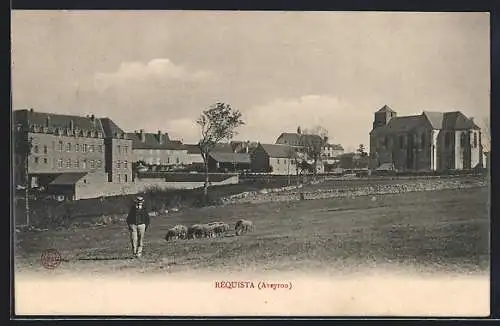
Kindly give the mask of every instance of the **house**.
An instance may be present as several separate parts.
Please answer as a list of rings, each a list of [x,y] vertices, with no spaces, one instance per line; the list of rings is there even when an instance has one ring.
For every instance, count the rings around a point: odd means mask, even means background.
[[[132,140],[128,139],[126,133],[115,123],[110,118],[106,117],[99,120],[103,129],[105,138],[104,140],[105,156],[105,171],[107,174],[108,182],[121,183],[125,183],[133,181],[132,175],[133,149],[132,151],[133,144]]]
[[[483,165],[482,145],[481,140],[481,131],[471,118],[466,117],[461,111],[443,112],[434,112],[424,111],[419,115],[406,116],[398,117],[396,112],[386,105],[375,113],[372,131],[370,133],[370,155],[372,162],[371,167],[375,168],[385,163],[392,163],[398,171],[431,171],[464,170],[470,169]]]
[[[208,162],[209,172],[241,172],[246,170],[250,170],[251,162],[250,155],[246,153],[220,152],[211,151],[209,153]]]
[[[339,158],[339,166],[340,168],[345,170],[358,169],[366,169],[368,168],[369,160],[367,156],[360,155],[359,153],[343,153]]]
[[[189,164],[189,159],[186,147],[180,141],[170,140],[168,133],[163,133],[159,131],[156,133],[147,133],[142,129],[131,133],[127,133],[127,138],[131,139],[132,141],[133,162],[136,163],[141,162],[155,169],[160,169],[171,166],[180,165],[185,165]]]
[[[47,185],[47,193],[60,196],[61,195],[70,200],[78,200],[86,198],[92,198],[97,197],[100,190],[100,187],[103,183],[99,175],[95,173],[83,172],[71,172],[67,173],[61,174]]]
[[[72,173],[96,173],[102,178],[102,182],[107,181],[106,170],[105,140],[106,136],[99,119],[93,115],[87,116],[66,115],[33,111],[33,109],[13,110],[13,137],[17,143],[26,145],[29,139],[31,143],[31,149],[27,158],[27,167],[24,153],[16,146],[14,153],[15,184],[23,184],[27,174],[29,187],[40,186],[46,186],[61,174]]]
[[[326,147],[327,139],[315,134],[303,134],[299,126],[296,133],[282,133],[277,139],[275,143],[278,144],[291,146],[295,150],[303,155],[308,164],[313,165],[316,160],[316,173],[324,173],[324,166],[323,159],[325,155],[324,151]]]
[[[257,147],[259,143],[258,142],[246,141],[231,141],[230,144],[233,151],[233,152],[238,153],[249,153]]]
[[[344,154],[344,149],[342,145],[338,144],[332,144],[328,143],[328,137],[324,137],[324,145],[322,149],[323,160],[332,160],[337,158],[341,155]]]
[[[276,175],[289,175],[296,174],[296,152],[291,146],[278,144],[259,144],[251,153],[251,168],[252,172],[261,173],[268,173]]]
[[[277,139],[275,143],[276,144],[288,145],[294,147],[298,148],[302,148],[308,146],[316,146],[321,149],[323,149],[323,145],[325,144],[325,140],[321,136],[313,134],[303,134],[299,126],[296,133],[282,133]]]

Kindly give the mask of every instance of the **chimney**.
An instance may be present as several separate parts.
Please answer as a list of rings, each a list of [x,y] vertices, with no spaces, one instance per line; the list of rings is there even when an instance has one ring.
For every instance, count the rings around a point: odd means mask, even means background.
[[[141,142],[143,142],[144,144],[145,140],[145,136],[144,129],[140,129],[140,136]]]
[[[95,119],[95,115],[93,113],[90,117],[91,120],[94,120]]]
[[[31,107],[29,111],[31,112],[29,113],[31,113],[35,112],[34,111],[33,107],[32,109]]]
[[[160,144],[163,144],[163,139],[162,134],[160,130],[158,130],[158,140]]]

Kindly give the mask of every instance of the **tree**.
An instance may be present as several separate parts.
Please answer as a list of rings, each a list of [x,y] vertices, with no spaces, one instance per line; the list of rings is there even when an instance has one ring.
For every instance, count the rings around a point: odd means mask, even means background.
[[[317,169],[318,163],[322,157],[323,153],[323,148],[326,142],[326,138],[328,133],[326,129],[320,126],[317,126],[309,130],[305,130],[301,136],[301,145],[307,158],[313,160],[314,164],[313,174],[315,180],[317,175]]]
[[[490,151],[491,141],[491,126],[489,117],[483,119],[481,128],[485,132],[482,132],[482,136],[484,136],[484,141],[482,141],[482,146],[483,144],[484,151]]]
[[[359,144],[359,146],[357,150],[357,152],[361,155],[359,156],[364,157],[368,155],[368,153],[366,152],[364,144]]]
[[[14,144],[14,150],[17,161],[23,163],[22,169],[20,168],[23,172],[23,176],[25,191],[25,204],[26,224],[29,225],[30,223],[29,195],[30,182],[29,173],[29,157],[31,153],[33,145],[31,136],[29,138],[29,130],[27,125],[18,124],[15,129]]]
[[[297,190],[299,193],[299,198],[304,200],[304,196],[300,186],[300,180],[304,170],[304,162],[307,166],[307,162],[305,162],[303,154],[298,151],[298,149],[294,149],[291,145],[289,145],[288,152],[288,166],[290,166],[290,162],[293,160],[295,168],[296,178],[296,184]],[[289,186],[291,182],[290,179],[290,170],[288,167],[288,184]],[[299,135],[301,135],[300,132]]]
[[[201,139],[198,144],[204,163],[205,176],[204,189],[204,200],[206,201],[208,195],[209,177],[208,163],[210,151],[220,142],[223,140],[231,140],[236,133],[237,128],[245,124],[245,122],[241,119],[242,115],[239,111],[232,108],[228,103],[218,102],[217,103],[204,110],[196,122],[201,128]]]

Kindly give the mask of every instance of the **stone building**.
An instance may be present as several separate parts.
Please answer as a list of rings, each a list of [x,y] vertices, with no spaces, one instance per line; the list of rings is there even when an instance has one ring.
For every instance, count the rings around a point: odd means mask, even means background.
[[[295,150],[293,150],[291,146],[279,144],[259,144],[256,148],[251,151],[251,168],[252,172],[261,173],[269,173],[275,175],[295,175],[297,171],[296,169]]]
[[[180,141],[170,140],[168,133],[162,133],[159,131],[156,133],[146,133],[143,129],[131,133],[127,133],[127,137],[132,140],[133,161],[136,163],[138,162],[142,162],[150,166],[155,166],[158,168],[169,166],[188,165],[189,161],[188,151]]]
[[[31,149],[28,154],[27,165],[23,154],[15,150],[14,155],[14,178],[16,185],[24,185],[27,173],[30,187],[49,187],[61,182],[76,179],[68,176],[80,176],[79,180],[86,184],[89,183],[96,184],[96,188],[107,183],[124,182],[132,182],[131,169],[127,162],[131,161],[131,151],[127,153],[126,148],[131,148],[131,141],[127,140],[122,130],[109,118],[98,118],[93,115],[87,116],[66,115],[40,112],[25,109],[13,111],[13,135],[14,143],[18,142],[31,143]],[[115,150],[120,146],[126,149],[124,153]]]
[[[387,106],[384,106],[374,114],[373,128],[370,134],[370,148],[371,168],[375,169],[383,164],[392,164],[397,171],[431,171],[464,170],[471,169],[482,165],[482,157],[481,130],[474,122],[460,111],[446,112],[431,112],[425,111],[419,115],[398,117],[396,112]]]

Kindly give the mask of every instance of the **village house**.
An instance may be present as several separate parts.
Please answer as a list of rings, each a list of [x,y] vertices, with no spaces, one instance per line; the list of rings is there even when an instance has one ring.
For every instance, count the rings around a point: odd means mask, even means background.
[[[447,112],[432,112],[424,111],[419,115],[398,117],[396,112],[386,105],[375,113],[372,131],[370,133],[370,147],[371,167],[376,168],[384,164],[392,164],[397,171],[431,171],[464,170],[471,169],[482,165],[483,154],[482,156],[481,129],[469,118],[459,111]]]
[[[338,144],[332,144],[328,143],[328,139],[329,138],[325,137],[324,142],[325,143],[322,149],[322,156],[324,160],[330,160],[337,159],[340,155],[344,154],[344,149],[342,145]]]
[[[289,145],[271,144],[259,144],[256,148],[251,151],[251,168],[252,172],[261,173],[269,173],[275,175],[292,175],[296,174],[295,150]]]
[[[250,170],[251,161],[248,153],[221,152],[216,151],[210,151],[208,157],[208,167],[210,172],[231,172],[238,173]]]
[[[187,150],[183,144],[179,141],[170,140],[168,133],[163,133],[159,131],[156,133],[146,133],[143,129],[131,133],[127,133],[127,137],[132,140],[133,162],[136,163],[142,163],[149,166],[154,170],[161,170],[168,167],[184,165],[190,164]]]
[[[199,146],[196,144],[184,144],[183,147],[186,151],[187,159],[187,163],[189,170],[194,171],[199,171],[199,172],[203,171],[204,167],[204,162]]]
[[[305,134],[301,132],[301,128],[299,126],[296,133],[282,133],[276,140],[275,144],[286,145],[290,146],[300,155],[306,160],[309,165],[314,165],[313,153],[317,154],[316,167],[316,173],[324,173],[324,165],[323,161],[325,144],[326,144],[325,139],[318,135],[312,134]]]

